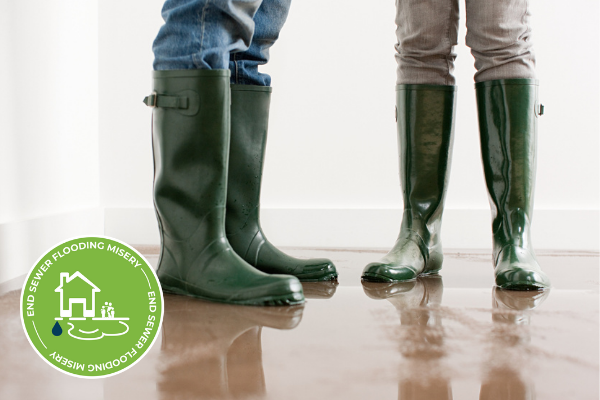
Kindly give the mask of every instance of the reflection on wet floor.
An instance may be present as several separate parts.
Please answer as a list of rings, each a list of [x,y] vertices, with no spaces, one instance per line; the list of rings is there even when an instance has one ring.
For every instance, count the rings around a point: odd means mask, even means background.
[[[161,369],[157,387],[162,399],[218,399],[241,398],[262,398],[266,396],[266,388],[262,362],[261,333],[263,327],[281,330],[294,329],[301,322],[304,305],[289,307],[246,307],[211,303],[189,298],[167,294],[164,298],[165,304],[165,318],[163,323],[161,353]],[[306,299],[327,299],[333,297],[338,282],[312,282],[303,284]]]
[[[503,399],[535,399],[535,389],[532,382],[526,378],[522,378],[520,372],[521,366],[514,364],[514,360],[518,359],[517,355],[528,351],[531,340],[529,331],[530,315],[528,311],[533,310],[537,307],[550,295],[550,291],[538,292],[514,292],[504,291],[496,288],[493,292],[492,316],[493,326],[490,336],[489,350],[486,362],[487,366],[484,370],[484,376],[480,394],[480,399],[498,400]]]
[[[444,400],[453,398],[449,378],[438,361],[446,355],[444,344],[443,311],[440,307],[443,293],[443,281],[438,275],[425,278],[420,278],[416,281],[396,284],[363,282],[363,289],[368,296],[374,299],[385,299],[395,307],[400,317],[400,328],[394,332],[391,339],[396,342],[404,361],[400,367],[401,377],[399,383],[398,398],[415,400],[420,399],[437,399]]]
[[[283,307],[253,307],[218,304],[180,296],[165,295],[165,315],[161,335],[147,356],[133,368],[113,377],[100,380],[85,380],[64,375],[48,366],[36,355],[23,335],[19,315],[19,290],[0,290],[0,354],[0,399],[7,399],[292,399],[360,399],[371,398],[413,400],[479,399],[484,400],[575,399],[598,399],[598,305],[597,272],[581,274],[581,281],[596,280],[584,290],[561,286],[542,292],[510,292],[488,287],[456,286],[455,271],[448,269],[443,276],[433,276],[406,283],[339,283],[326,282],[303,284],[307,300],[305,306]],[[486,261],[470,262],[459,274],[472,274],[475,281],[483,281],[482,274],[492,273]],[[352,258],[353,254],[339,252],[326,255]],[[575,256],[571,265],[579,265]]]
[[[445,345],[444,316],[454,314],[442,308],[443,281],[441,276],[418,278],[416,282],[391,284],[363,283],[364,292],[373,299],[385,299],[395,307],[400,317],[400,326],[395,336],[403,361],[401,368],[402,376],[399,382],[398,399],[421,400],[431,399],[448,400],[453,399],[450,376],[440,362],[446,355]],[[492,315],[493,324],[489,337],[488,350],[484,360],[485,364],[479,400],[527,400],[535,398],[535,392],[531,382],[526,382],[521,378],[518,366],[513,365],[514,353],[526,351],[530,338],[527,329],[529,318],[527,311],[535,309],[551,292],[520,292],[504,291],[496,288],[493,290]]]
[[[293,329],[300,323],[304,306],[284,307],[246,307],[210,303],[180,296],[165,295],[165,315],[161,351],[161,368],[157,386],[162,398],[166,399],[175,398],[219,399],[264,396],[266,392],[265,381],[262,364],[261,333],[263,327],[278,329]]]

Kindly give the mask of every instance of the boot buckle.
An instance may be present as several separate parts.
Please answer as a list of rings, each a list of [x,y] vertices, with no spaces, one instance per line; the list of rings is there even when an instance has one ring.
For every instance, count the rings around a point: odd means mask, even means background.
[[[156,108],[158,95],[156,91],[153,91],[145,100],[144,102],[151,108]]]

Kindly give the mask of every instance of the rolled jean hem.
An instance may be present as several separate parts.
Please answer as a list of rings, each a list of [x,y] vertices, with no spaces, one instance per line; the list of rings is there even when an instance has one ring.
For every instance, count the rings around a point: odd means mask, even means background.
[[[229,69],[186,69],[182,70],[153,70],[153,78],[160,78],[191,77],[229,77],[230,73]]]
[[[271,93],[273,89],[269,86],[255,85],[239,84],[235,83],[237,84],[231,84],[230,86],[232,91],[246,91],[263,92],[267,92]]]

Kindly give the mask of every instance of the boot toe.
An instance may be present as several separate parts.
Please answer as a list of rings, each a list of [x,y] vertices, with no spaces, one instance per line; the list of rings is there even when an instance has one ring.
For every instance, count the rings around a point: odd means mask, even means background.
[[[303,282],[312,282],[329,281],[337,279],[338,274],[336,268],[331,260],[324,258],[302,259],[292,257],[278,249],[269,242],[265,241],[257,255],[252,257],[249,261],[255,268],[268,274],[280,274],[291,275]]]
[[[502,289],[513,290],[542,290],[550,287],[550,281],[547,275],[541,269],[533,253],[527,249],[519,246],[510,245],[504,248],[500,254],[498,263],[495,269],[496,285]]]
[[[496,285],[502,289],[513,290],[542,290],[550,287],[550,283],[549,279],[545,273],[526,264],[513,264],[509,266],[505,266],[499,265],[496,275]]]
[[[411,266],[389,264],[385,263],[375,262],[367,265],[363,271],[362,280],[370,282],[402,282],[415,280],[418,274],[416,269]]]
[[[315,259],[307,260],[307,264],[302,267],[302,272],[294,275],[301,281],[304,282],[329,281],[336,280],[338,276],[336,268],[332,261],[323,258],[321,259]]]

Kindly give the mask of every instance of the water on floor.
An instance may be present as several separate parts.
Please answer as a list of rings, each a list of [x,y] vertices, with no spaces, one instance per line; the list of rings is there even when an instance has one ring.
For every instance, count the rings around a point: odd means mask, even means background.
[[[512,292],[493,289],[493,280],[489,254],[479,251],[447,252],[442,276],[425,278],[402,284],[360,284],[362,266],[382,256],[379,251],[288,249],[290,254],[301,257],[331,257],[340,271],[339,285],[328,283],[304,284],[307,301],[302,307],[248,307],[217,304],[179,296],[165,295],[165,316],[161,335],[148,355],[134,367],[116,376],[98,380],[89,380],[67,376],[49,366],[35,353],[24,336],[19,317],[19,286],[23,283],[17,279],[0,286],[0,399],[406,399],[410,400],[485,399],[492,400],[567,399],[599,399],[598,253],[544,252],[538,259],[552,280],[553,289],[543,292]],[[157,264],[156,247],[141,247],[152,264]]]

